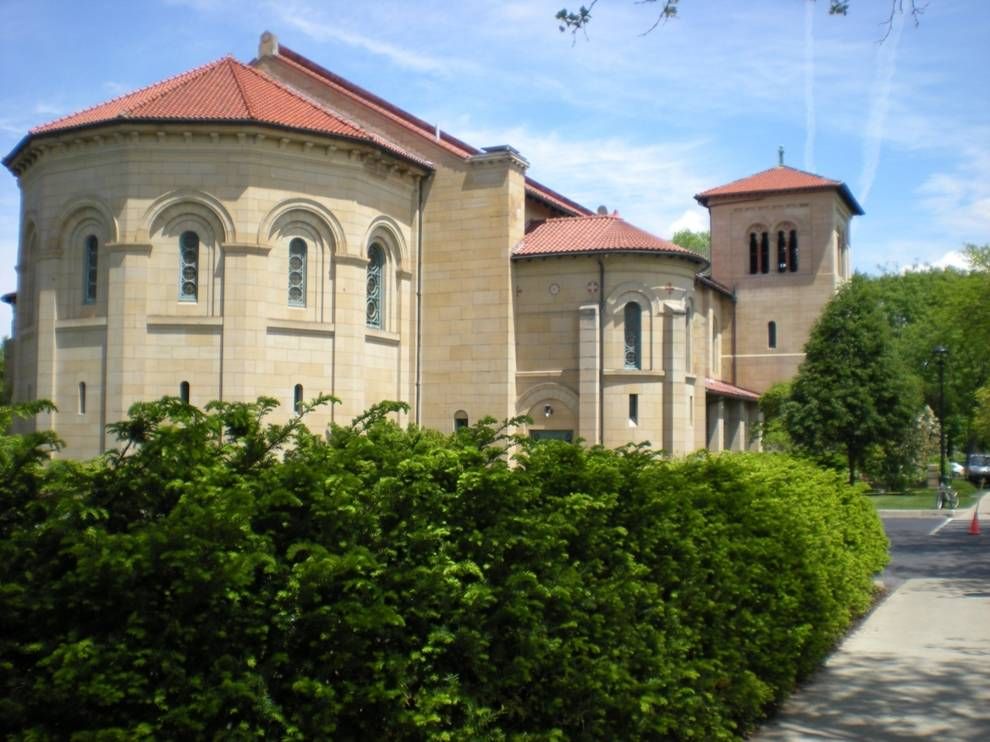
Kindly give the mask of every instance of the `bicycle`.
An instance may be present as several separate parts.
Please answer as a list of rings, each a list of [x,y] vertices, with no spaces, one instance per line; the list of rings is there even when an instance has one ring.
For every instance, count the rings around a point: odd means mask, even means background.
[[[958,505],[958,493],[946,481],[940,482],[936,496],[935,509],[940,510],[944,508],[955,510]]]

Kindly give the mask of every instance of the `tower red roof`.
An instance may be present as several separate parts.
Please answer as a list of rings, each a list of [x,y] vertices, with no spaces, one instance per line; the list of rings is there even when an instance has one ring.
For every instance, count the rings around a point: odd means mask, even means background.
[[[762,172],[710,189],[696,195],[696,200],[704,206],[708,206],[710,199],[720,197],[767,195],[791,191],[838,190],[854,213],[861,216],[864,212],[843,182],[783,165],[779,165]]]

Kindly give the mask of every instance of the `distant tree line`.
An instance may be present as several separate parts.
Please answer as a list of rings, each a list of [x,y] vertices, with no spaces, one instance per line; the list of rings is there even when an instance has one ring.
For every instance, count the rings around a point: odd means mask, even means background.
[[[990,302],[990,245],[965,247],[971,270],[937,269],[891,272],[875,277],[857,275],[839,291],[816,324],[805,349],[807,357],[793,383],[772,388],[762,399],[765,443],[771,448],[802,451],[824,462],[839,457],[853,479],[858,471],[894,487],[917,478],[938,448],[938,420],[942,391],[939,384],[939,366],[944,363],[944,404],[948,454],[990,448]]]

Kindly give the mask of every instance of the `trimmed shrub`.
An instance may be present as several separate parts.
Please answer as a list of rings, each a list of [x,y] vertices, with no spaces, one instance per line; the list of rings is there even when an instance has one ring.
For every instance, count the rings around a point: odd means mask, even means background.
[[[8,436],[1,443],[0,524],[0,730],[14,739],[248,738],[325,739],[733,739],[745,733],[816,664],[871,599],[872,577],[886,561],[886,540],[870,504],[835,475],[778,455],[698,455],[672,464],[637,446],[614,450],[516,440],[510,464],[504,436],[488,421],[449,437],[416,428],[402,430],[387,420],[397,405],[379,405],[349,427],[335,427],[326,438],[309,434],[296,419],[281,427],[262,421],[274,403],[215,404],[205,413],[171,399],[135,407],[129,420],[114,427],[127,449],[89,462],[41,464],[37,441]]]

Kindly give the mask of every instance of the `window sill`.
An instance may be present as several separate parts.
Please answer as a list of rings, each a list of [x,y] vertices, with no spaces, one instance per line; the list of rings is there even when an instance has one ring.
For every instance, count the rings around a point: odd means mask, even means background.
[[[624,377],[644,379],[662,379],[666,376],[664,370],[642,369],[622,369],[605,369],[604,376],[611,378],[619,378]]]
[[[399,345],[401,339],[400,334],[383,330],[371,328],[366,328],[365,333],[365,338],[366,342],[374,342],[389,345]]]
[[[205,317],[201,316],[173,315],[150,315],[147,319],[147,326],[203,326],[220,327],[223,323],[222,317],[212,316]]]
[[[86,317],[84,318],[78,318],[57,320],[55,324],[55,329],[85,328],[106,327],[107,317]]]
[[[270,318],[267,321],[267,331],[270,333],[302,333],[332,337],[334,334],[334,325],[331,323],[325,323],[313,321]]]

